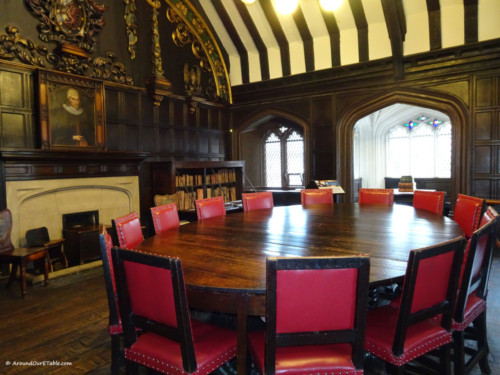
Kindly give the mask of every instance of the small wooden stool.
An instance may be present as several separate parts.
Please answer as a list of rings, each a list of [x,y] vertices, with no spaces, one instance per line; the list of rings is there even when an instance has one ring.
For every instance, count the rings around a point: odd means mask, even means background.
[[[44,258],[44,285],[49,284],[49,262],[48,247],[33,247],[31,248],[13,248],[15,249],[0,252],[0,263],[5,263],[12,264],[12,268],[9,279],[6,285],[6,287],[10,286],[15,279],[18,268],[20,267],[21,292],[23,297],[26,295],[26,266],[29,262]]]

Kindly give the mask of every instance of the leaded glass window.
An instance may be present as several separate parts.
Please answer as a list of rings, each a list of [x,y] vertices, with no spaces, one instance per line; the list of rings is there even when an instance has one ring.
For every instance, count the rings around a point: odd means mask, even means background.
[[[300,187],[304,186],[303,178],[304,174],[304,140],[298,129],[286,127],[280,124],[280,127],[269,132],[266,136],[264,141],[265,185],[268,187]]]
[[[406,175],[410,175],[414,177],[434,177],[449,178],[451,174],[451,124],[449,122],[439,125],[434,125],[425,123],[421,123],[410,128],[398,125],[390,130],[387,137],[386,160],[386,168],[387,176],[391,176],[396,177]]]

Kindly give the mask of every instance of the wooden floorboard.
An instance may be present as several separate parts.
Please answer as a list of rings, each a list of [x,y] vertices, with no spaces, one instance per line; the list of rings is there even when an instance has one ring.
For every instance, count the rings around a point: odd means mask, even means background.
[[[52,280],[48,286],[38,285],[28,286],[28,293],[24,299],[20,296],[20,284],[14,284],[9,288],[4,287],[6,280],[0,280],[0,374],[85,374],[100,375],[109,373],[110,359],[110,341],[107,331],[108,310],[103,277],[101,268],[98,268]],[[500,250],[497,249],[490,279],[490,292],[488,298],[488,336],[490,347],[490,356],[489,360],[493,374],[500,374],[500,297]],[[47,361],[71,362],[71,366],[56,366],[48,364],[44,366],[13,366],[6,363],[15,362]],[[366,374],[384,374],[380,367],[366,368]],[[481,372],[477,367],[472,374],[477,375]]]

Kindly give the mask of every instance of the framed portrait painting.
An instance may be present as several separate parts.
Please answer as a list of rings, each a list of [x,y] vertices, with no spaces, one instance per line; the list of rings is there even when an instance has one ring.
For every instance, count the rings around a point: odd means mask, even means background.
[[[104,86],[102,81],[63,73],[38,70],[38,97],[40,116],[41,145],[43,149],[58,149],[99,150],[105,150],[104,97]]]

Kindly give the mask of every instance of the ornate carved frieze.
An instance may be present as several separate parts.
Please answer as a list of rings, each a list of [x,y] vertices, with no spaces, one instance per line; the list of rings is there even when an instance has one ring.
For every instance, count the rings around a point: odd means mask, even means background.
[[[215,98],[209,98],[213,101],[231,103],[232,99],[231,90],[228,73],[220,50],[215,39],[206,23],[193,6],[188,0],[165,0],[170,7],[167,11],[167,17],[170,22],[178,24],[172,35],[172,39],[179,48],[191,43],[193,54],[200,59],[200,66],[203,70],[211,72],[214,79],[212,81],[215,85]],[[207,88],[207,92],[212,90]]]
[[[18,60],[26,64],[41,67],[47,67],[47,62],[52,69],[109,81],[131,85],[133,84],[133,80],[127,73],[124,65],[117,61],[116,55],[112,52],[108,52],[105,57],[90,57],[83,55],[69,53],[66,48],[64,51],[59,49],[50,51],[44,46],[40,46],[31,40],[20,36],[18,28],[11,26],[6,26],[6,34],[0,34],[0,59],[13,60]]]
[[[40,19],[40,24],[38,25],[39,37],[42,41],[49,42],[55,42],[60,45],[67,43],[76,46],[89,53],[93,53],[97,35],[105,24],[104,13],[108,8],[106,5],[97,3],[96,0],[25,0],[25,3],[32,13]]]

